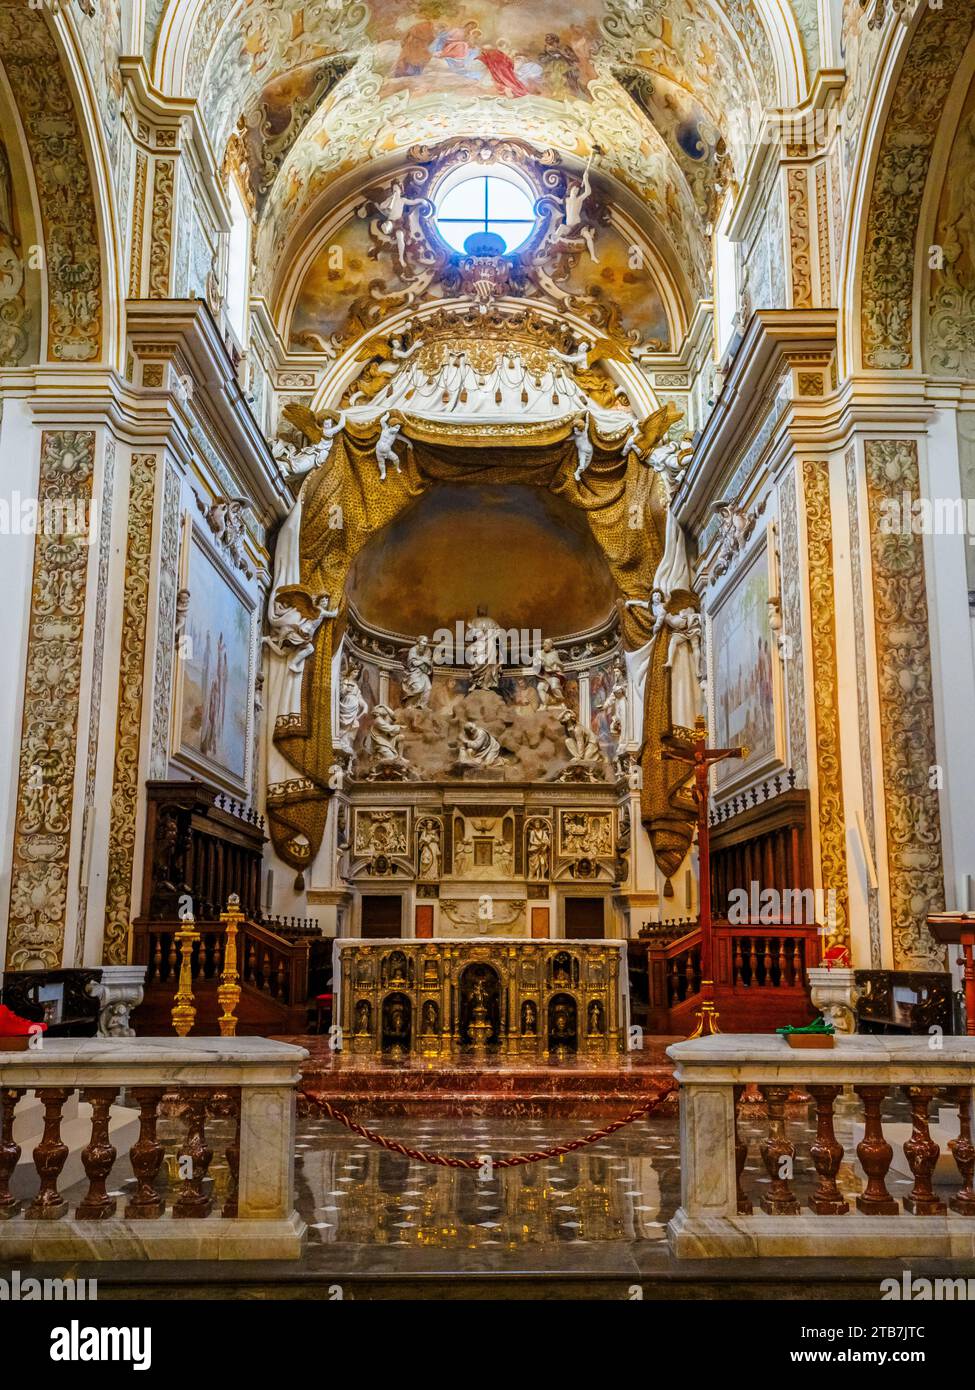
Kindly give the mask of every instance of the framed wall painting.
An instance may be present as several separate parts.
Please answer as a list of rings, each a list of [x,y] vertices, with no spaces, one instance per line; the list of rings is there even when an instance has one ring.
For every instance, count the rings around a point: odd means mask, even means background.
[[[199,777],[246,798],[251,780],[256,603],[187,515],[181,567],[181,587],[190,594],[177,652],[177,678],[174,702],[172,760]]]
[[[745,760],[727,759],[716,765],[715,793],[724,796],[784,767],[785,751],[782,676],[776,641],[769,620],[769,600],[772,590],[768,540],[765,535],[725,582],[708,615],[708,656],[712,728],[717,746],[749,748]]]

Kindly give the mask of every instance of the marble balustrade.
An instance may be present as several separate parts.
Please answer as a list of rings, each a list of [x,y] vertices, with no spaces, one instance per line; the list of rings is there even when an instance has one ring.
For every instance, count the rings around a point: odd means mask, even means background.
[[[306,1229],[294,1203],[295,1105],[300,1063],[309,1055],[302,1048],[259,1038],[141,1038],[41,1039],[41,1046],[23,1051],[0,1050],[0,1262],[83,1259],[298,1259],[303,1249]],[[88,1189],[70,1202],[58,1188],[69,1150],[61,1134],[64,1105],[75,1094],[91,1109],[90,1136],[80,1154]],[[128,1153],[134,1180],[123,1197],[108,1189],[124,1180],[111,1137],[113,1108],[120,1105],[137,1115],[138,1134]],[[32,1092],[43,1109],[45,1130],[32,1155],[23,1155],[13,1136],[18,1105]],[[217,1202],[208,1173],[214,1154],[207,1137],[207,1124],[218,1117],[229,1139],[224,1155],[229,1179],[225,1196]],[[170,1156],[175,1175],[172,1193],[159,1180],[166,1151],[157,1130],[161,1114],[176,1116],[183,1136]],[[27,1175],[33,1177],[30,1196],[18,1196]]]
[[[975,1037],[836,1036],[834,1048],[794,1049],[779,1035],[722,1035],[676,1043],[668,1048],[680,1086],[681,1206],[667,1227],[670,1248],[678,1258],[882,1256],[895,1249],[904,1257],[975,1257],[975,1147],[971,1138]],[[757,1085],[767,1108],[767,1135],[758,1145],[767,1178],[752,1183],[746,1173],[747,1147],[739,1122],[739,1100],[748,1084]],[[912,1116],[903,1149],[914,1184],[901,1200],[892,1195],[886,1184],[894,1152],[884,1132],[892,1126],[883,1106],[899,1094]],[[932,1177],[941,1151],[930,1132],[929,1109],[935,1098],[957,1108],[956,1135],[947,1141],[958,1175],[950,1190],[933,1190]],[[855,1152],[864,1176],[854,1175],[835,1132],[834,1109],[849,1087],[863,1105],[863,1134]],[[817,1135],[803,1153],[796,1146],[787,1111],[789,1097],[805,1092],[811,1097]],[[796,1194],[808,1188],[806,1205]]]

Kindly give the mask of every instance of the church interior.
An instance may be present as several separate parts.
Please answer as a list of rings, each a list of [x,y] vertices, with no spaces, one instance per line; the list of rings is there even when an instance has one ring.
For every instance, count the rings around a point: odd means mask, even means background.
[[[11,657],[0,718],[0,1281],[91,1277],[114,1296],[208,1298],[453,1299],[916,1298],[917,1281],[975,1283],[975,548],[975,9],[970,0],[180,0],[0,0],[0,646]]]

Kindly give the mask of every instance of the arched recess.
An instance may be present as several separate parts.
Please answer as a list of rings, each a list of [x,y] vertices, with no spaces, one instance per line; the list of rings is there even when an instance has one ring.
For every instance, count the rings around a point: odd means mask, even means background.
[[[594,458],[578,481],[574,475],[576,458],[571,420],[531,427],[509,426],[509,441],[499,438],[499,426],[452,439],[450,427],[410,419],[404,429],[413,447],[401,453],[402,469],[381,480],[376,465],[377,423],[349,425],[336,437],[327,464],[307,476],[300,498],[300,584],[289,591],[290,601],[313,612],[315,600],[327,595],[329,609],[343,611],[348,570],[364,546],[434,484],[474,482],[495,487],[517,484],[546,488],[583,513],[594,541],[604,557],[620,600],[646,596],[663,552],[665,501],[654,470],[626,461],[622,438],[593,436]],[[300,708],[278,718],[272,735],[275,751],[294,775],[270,782],[267,793],[268,825],[277,855],[301,871],[310,864],[323,839],[329,796],[336,785],[330,716],[335,620],[328,617],[318,629],[314,647],[301,674]],[[687,769],[659,759],[660,736],[670,729],[670,693],[665,644],[657,643],[647,678],[643,731],[641,811],[659,865],[668,877],[678,869],[692,843],[693,807],[681,792]],[[620,621],[625,649],[636,651],[648,642],[652,623],[644,609],[627,609],[620,602]]]
[[[861,167],[859,183],[852,189],[843,281],[847,288],[843,358],[848,370],[886,371],[915,370],[920,366],[921,323],[919,312],[919,288],[926,276],[927,247],[922,218],[929,178],[947,107],[957,121],[959,96],[953,95],[956,87],[963,93],[966,56],[975,35],[975,6],[920,7],[908,33],[896,26],[884,61],[878,64],[878,91],[884,91],[885,75],[894,75],[886,84],[889,96],[876,118],[872,157]]]
[[[67,363],[87,363],[115,359],[119,348],[121,303],[108,268],[114,266],[110,180],[92,177],[92,139],[98,118],[89,116],[84,83],[79,81],[70,57],[73,46],[66,28],[55,34],[54,25],[64,25],[63,16],[50,21],[43,10],[0,3],[0,58],[18,113],[31,163],[42,225],[47,304],[45,332],[40,355],[43,360]]]
[[[775,66],[779,105],[786,109],[800,104],[808,92],[818,64],[818,52],[809,52],[813,42],[813,31],[805,43],[790,0],[754,0],[769,41]],[[817,22],[813,27],[816,45],[818,45],[819,27]]]
[[[4,73],[0,66],[0,367],[28,367],[38,363],[45,330],[45,304],[46,282],[31,248],[40,245],[40,215],[33,178],[33,171],[21,122]]]

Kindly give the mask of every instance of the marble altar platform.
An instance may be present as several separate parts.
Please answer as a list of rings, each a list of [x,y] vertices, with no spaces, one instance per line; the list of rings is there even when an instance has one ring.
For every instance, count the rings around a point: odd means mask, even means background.
[[[280,1039],[301,1044],[310,1054],[302,1065],[302,1087],[355,1118],[389,1116],[458,1117],[463,1116],[526,1119],[598,1115],[611,1119],[621,1118],[656,1095],[662,1083],[669,1083],[674,1068],[664,1052],[674,1038],[643,1036],[643,1048],[616,1057],[540,1062],[531,1059],[411,1058],[393,1062],[333,1052],[324,1036]],[[676,1115],[676,1096],[665,1100],[662,1110]]]

